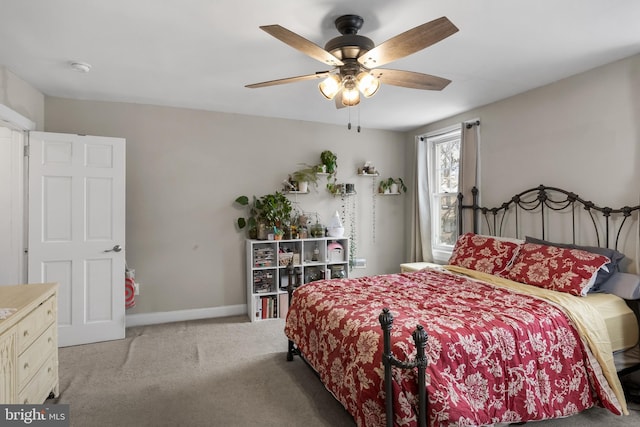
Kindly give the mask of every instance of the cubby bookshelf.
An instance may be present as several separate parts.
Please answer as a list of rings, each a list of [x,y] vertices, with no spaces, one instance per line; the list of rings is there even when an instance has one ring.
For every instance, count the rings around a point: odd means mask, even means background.
[[[288,296],[287,289],[289,278],[286,267],[292,262],[296,276],[295,284],[305,283],[326,278],[348,277],[349,271],[349,239],[345,237],[338,238],[332,237],[318,237],[312,238],[285,240],[254,240],[250,239],[246,240],[247,278],[247,306],[249,318],[252,322],[286,317],[288,305]]]

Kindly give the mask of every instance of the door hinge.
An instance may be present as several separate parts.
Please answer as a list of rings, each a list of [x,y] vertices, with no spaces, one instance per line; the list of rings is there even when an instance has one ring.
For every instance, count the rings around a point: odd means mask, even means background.
[[[29,147],[30,149],[30,145],[25,145],[24,148],[24,157],[29,157],[30,153]]]

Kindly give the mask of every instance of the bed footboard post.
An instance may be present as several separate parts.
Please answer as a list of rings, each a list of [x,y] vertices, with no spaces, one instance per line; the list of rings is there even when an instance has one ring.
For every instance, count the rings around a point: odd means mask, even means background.
[[[426,407],[426,401],[427,397],[426,392],[426,373],[427,361],[425,353],[425,349],[428,336],[422,325],[418,325],[412,335],[414,340],[417,352],[415,363],[418,369],[418,391],[419,395],[418,412],[418,421],[420,427],[426,427],[427,414]]]
[[[382,360],[384,368],[385,407],[386,417],[386,427],[393,427],[393,396],[392,391],[391,362],[391,356],[390,333],[393,322],[393,317],[388,308],[384,308],[382,313],[379,315],[379,319],[383,332],[384,350],[383,348]]]
[[[428,336],[422,325],[418,325],[412,335],[416,348],[416,356],[414,361],[401,361],[394,357],[391,352],[391,340],[390,333],[393,323],[393,317],[388,308],[385,307],[379,316],[379,320],[383,333],[383,345],[382,362],[384,366],[385,411],[386,415],[386,427],[393,427],[394,416],[393,411],[392,366],[396,366],[404,369],[418,369],[418,403],[417,420],[420,427],[427,427],[427,402],[426,377],[427,359],[425,353],[425,349]]]
[[[296,276],[292,261],[287,265],[286,269],[288,277],[288,283],[287,287],[288,297],[288,306],[290,306],[292,301],[295,285],[295,280]],[[293,361],[296,351],[293,340],[288,340],[288,344],[287,361]]]

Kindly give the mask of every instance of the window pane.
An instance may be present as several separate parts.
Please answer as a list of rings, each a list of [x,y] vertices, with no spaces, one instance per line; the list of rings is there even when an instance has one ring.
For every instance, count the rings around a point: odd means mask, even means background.
[[[449,192],[458,193],[459,148],[459,139],[437,143],[435,147],[435,159],[437,172],[435,193],[441,193]]]
[[[436,236],[436,241],[433,243],[438,246],[452,246],[455,244],[457,237],[457,196],[448,194],[444,195],[439,195],[436,199],[437,203],[435,207],[437,210],[435,218],[439,218],[438,227],[435,232]]]
[[[431,202],[431,242],[433,258],[438,262],[447,261],[450,256],[457,238],[457,205],[458,183],[460,167],[460,155],[461,127],[452,127],[448,129],[444,129],[439,132],[434,132],[431,136],[427,136],[428,152],[427,165],[428,169],[429,187]]]

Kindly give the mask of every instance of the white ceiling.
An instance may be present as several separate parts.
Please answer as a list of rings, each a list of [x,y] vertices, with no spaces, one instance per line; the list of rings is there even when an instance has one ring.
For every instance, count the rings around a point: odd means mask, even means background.
[[[632,0],[313,0],[0,0],[0,63],[45,94],[65,98],[127,102],[171,106],[345,125],[350,120],[356,124],[359,116],[362,127],[405,131],[517,94],[640,52],[640,1]],[[373,98],[363,100],[359,107],[339,109],[319,94],[316,80],[255,89],[244,88],[247,84],[313,73],[329,68],[258,29],[260,25],[279,24],[324,48],[325,42],[339,35],[332,21],[342,14],[360,14],[365,21],[360,33],[378,44],[413,27],[445,15],[461,30],[435,45],[385,66],[448,78],[453,82],[441,92],[427,91],[384,85]],[[92,65],[91,71],[85,74],[70,70],[69,61],[83,61]]]

